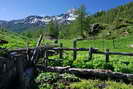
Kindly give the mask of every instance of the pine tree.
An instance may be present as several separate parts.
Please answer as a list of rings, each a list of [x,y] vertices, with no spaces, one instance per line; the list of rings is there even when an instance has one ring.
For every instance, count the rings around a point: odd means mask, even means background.
[[[83,5],[81,5],[77,12],[78,16],[77,20],[78,22],[79,28],[77,29],[80,29],[80,34],[82,38],[85,38],[87,36],[84,34],[84,30],[85,31],[87,27],[86,26],[86,15],[87,15],[85,6]]]
[[[53,38],[57,39],[59,35],[59,26],[57,22],[52,20],[47,26],[48,32],[47,31],[48,36],[52,37]]]

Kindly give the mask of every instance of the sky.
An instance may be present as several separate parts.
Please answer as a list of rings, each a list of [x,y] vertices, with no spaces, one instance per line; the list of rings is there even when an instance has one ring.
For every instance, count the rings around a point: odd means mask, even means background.
[[[8,20],[21,19],[28,16],[33,15],[45,16],[49,15],[47,16],[57,15],[63,13],[72,8],[79,8],[81,4],[85,5],[86,8],[88,13],[94,13],[100,10],[108,10],[108,9],[117,7],[117,6],[125,4],[132,1],[133,3],[133,0],[0,0],[0,20]]]

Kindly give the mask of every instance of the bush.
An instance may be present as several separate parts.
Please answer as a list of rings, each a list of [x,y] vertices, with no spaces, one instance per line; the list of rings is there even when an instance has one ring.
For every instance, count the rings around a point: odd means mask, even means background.
[[[63,74],[48,72],[44,72],[46,73],[40,73],[39,75],[35,80],[37,84],[39,87],[39,89],[65,89],[66,85],[68,85],[72,82],[79,82],[80,80],[80,78],[79,78],[74,75],[65,73]]]

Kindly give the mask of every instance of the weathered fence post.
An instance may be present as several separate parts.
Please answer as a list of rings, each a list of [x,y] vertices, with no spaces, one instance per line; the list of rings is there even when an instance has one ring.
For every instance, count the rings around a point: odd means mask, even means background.
[[[48,50],[46,50],[46,60],[45,58],[46,62],[46,65],[45,63],[46,67],[47,69],[48,63],[48,57],[49,53],[48,55]]]
[[[3,72],[6,72],[6,64],[4,62],[3,67]]]
[[[115,40],[113,38],[113,48],[117,48],[115,46]]]
[[[30,60],[33,62],[34,65],[37,59],[38,48],[40,45],[43,38],[43,34],[41,35],[40,36],[40,37],[36,45],[36,47],[33,52],[33,54]]]
[[[102,44],[103,42],[102,46],[103,44],[103,50],[105,47],[104,48],[105,44],[104,38]]]
[[[77,51],[75,49],[73,52],[73,60],[76,60],[77,56]],[[73,43],[73,48],[77,48],[77,40],[74,40]]]
[[[60,43],[60,49],[61,47],[60,52],[60,56],[59,54],[61,60],[62,58],[63,60],[63,52],[62,47],[63,49],[63,43]]]
[[[107,48],[105,53],[106,59],[105,58],[106,62],[109,62],[109,48],[108,50]]]
[[[17,55],[14,55],[16,62],[16,70],[18,77],[18,78],[20,85],[20,89],[26,89],[25,85],[24,72],[23,58],[23,55],[19,54],[15,54]]]
[[[44,65],[46,69],[48,65],[47,61],[48,63],[48,50],[46,46],[44,54]]]
[[[92,60],[93,48],[91,48],[90,47],[89,52],[88,60]]]

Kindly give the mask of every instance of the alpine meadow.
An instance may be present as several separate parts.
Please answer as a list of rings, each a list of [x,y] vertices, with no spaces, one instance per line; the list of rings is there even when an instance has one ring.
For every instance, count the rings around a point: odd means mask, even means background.
[[[23,17],[21,19],[7,20],[0,20],[0,89],[133,89],[133,1],[127,0],[129,2],[112,7],[108,9],[98,10],[92,13],[88,9],[92,9],[90,4],[90,8],[88,8],[86,1],[74,0],[68,3],[75,4],[71,7],[76,7],[70,9],[67,11],[56,14],[42,16],[41,14],[35,15],[29,14],[29,16]],[[51,2],[46,0],[44,3],[48,3],[49,2],[48,6],[52,6],[50,7],[53,8]],[[66,0],[62,0],[62,5],[56,7],[63,6]],[[77,2],[81,2],[78,6],[74,6]],[[41,8],[47,8],[46,4]],[[59,7],[56,12],[62,10]],[[0,12],[3,13],[1,9],[3,7],[0,7]],[[33,0],[32,9],[35,2]],[[47,9],[42,13],[46,13]],[[38,13],[41,12],[38,8]],[[16,7],[18,6],[16,0]],[[20,6],[14,10],[19,9]],[[56,4],[56,1],[52,1]],[[111,2],[110,5],[114,5]],[[1,16],[0,14],[0,19],[2,19]],[[51,9],[51,14],[53,10]],[[104,6],[109,7],[103,4]],[[10,18],[11,17],[9,13]]]

